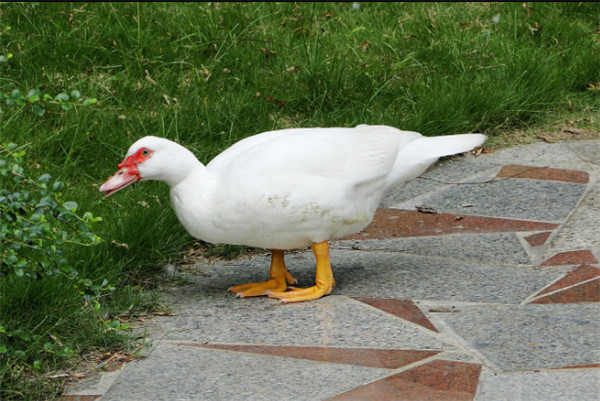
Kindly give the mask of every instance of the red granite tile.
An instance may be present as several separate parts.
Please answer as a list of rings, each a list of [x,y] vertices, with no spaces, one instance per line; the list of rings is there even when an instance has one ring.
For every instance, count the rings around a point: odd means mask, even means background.
[[[467,363],[444,361],[434,361],[424,365],[390,376],[386,378],[357,388],[328,399],[328,401],[348,401],[352,400],[387,401],[407,400],[432,401],[470,401],[474,399],[478,383],[481,366]]]
[[[507,165],[502,168],[496,177],[504,177],[543,180],[561,181],[565,182],[585,184],[589,182],[589,174],[584,171],[557,169],[545,167],[539,167],[519,165]]]
[[[545,304],[568,303],[581,303],[600,302],[600,278],[592,281],[571,287],[563,291],[560,291],[538,299],[532,302],[534,304]]]
[[[423,213],[417,211],[379,208],[371,224],[361,232],[345,238],[358,240],[401,237],[434,236],[460,233],[464,234],[475,233],[515,232],[551,230],[557,228],[558,224],[498,218],[440,213]]]
[[[58,397],[58,401],[92,401],[96,400],[102,396],[100,395],[64,395],[59,398]]]
[[[528,236],[524,238],[531,246],[540,246],[544,244],[548,238],[550,236],[551,232],[542,232],[544,233],[539,233],[531,235]]]
[[[600,276],[600,269],[592,266],[586,265],[582,265],[565,275],[565,277],[550,286],[536,295],[537,296],[545,294],[583,282]]]
[[[272,346],[225,344],[201,344],[200,347],[233,351],[279,356],[284,357],[326,362],[381,368],[396,369],[437,354],[442,351],[427,351],[384,349],[343,348],[327,347]],[[188,345],[184,343],[179,345]]]
[[[580,250],[578,251],[572,251],[559,253],[555,255],[540,265],[543,266],[557,266],[566,265],[589,264],[594,264],[598,263],[598,261],[590,250]]]
[[[558,368],[551,368],[554,369],[579,369],[600,368],[600,363],[595,363],[597,364],[578,365],[574,366],[570,366]]]
[[[374,298],[356,297],[355,299],[359,301],[370,305],[374,307],[397,316],[405,320],[415,323],[433,331],[438,332],[438,331],[429,320],[413,302],[409,300],[387,299]]]

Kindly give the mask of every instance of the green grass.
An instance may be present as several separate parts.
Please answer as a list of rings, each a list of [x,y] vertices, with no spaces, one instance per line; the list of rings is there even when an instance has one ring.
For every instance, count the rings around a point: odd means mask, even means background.
[[[37,117],[28,104],[23,109],[0,103],[0,142],[27,144],[27,169],[34,175],[49,173],[67,183],[66,196],[105,220],[95,230],[105,241],[97,247],[70,250],[81,274],[95,281],[107,279],[118,289],[102,298],[99,312],[84,306],[68,281],[56,278],[25,282],[15,277],[0,277],[3,326],[27,328],[38,339],[22,342],[25,352],[21,358],[0,358],[1,398],[34,400],[52,397],[58,387],[45,381],[46,375],[76,363],[80,354],[93,350],[127,347],[127,338],[105,324],[115,316],[153,307],[146,293],[162,280],[162,265],[168,260],[176,260],[192,241],[177,221],[168,204],[167,187],[157,183],[145,183],[103,201],[96,188],[113,171],[130,144],[147,133],[176,140],[193,150],[204,163],[242,137],[272,129],[306,126],[351,126],[361,123],[386,124],[432,136],[481,131],[496,139],[510,131],[529,129],[568,117],[569,100],[573,105],[571,113],[596,116],[600,110],[600,82],[599,3],[485,3],[361,3],[359,10],[350,3],[35,3],[29,4],[5,3],[0,5],[0,54],[13,56],[0,64],[0,93],[37,88],[52,95],[77,90],[99,103],[66,111],[49,104],[45,116]],[[43,347],[55,338],[74,351],[65,356]],[[595,117],[579,123],[597,131],[600,124]]]

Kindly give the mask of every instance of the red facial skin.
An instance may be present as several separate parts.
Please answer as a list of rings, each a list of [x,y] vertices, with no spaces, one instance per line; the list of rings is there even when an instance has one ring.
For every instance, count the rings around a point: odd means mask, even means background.
[[[107,197],[124,188],[138,181],[142,178],[139,172],[138,165],[152,156],[153,152],[147,148],[141,148],[135,153],[127,158],[118,165],[119,170],[102,185],[99,188],[100,192],[106,192],[105,197]]]

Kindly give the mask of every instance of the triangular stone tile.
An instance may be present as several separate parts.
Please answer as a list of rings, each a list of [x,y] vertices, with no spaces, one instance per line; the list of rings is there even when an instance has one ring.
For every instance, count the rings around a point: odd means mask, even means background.
[[[441,351],[398,350],[394,349],[339,348],[325,347],[268,346],[253,345],[219,344],[202,344],[200,347],[258,354],[270,355],[284,357],[334,363],[355,365],[378,368],[396,369],[435,355]]]
[[[550,286],[536,295],[537,296],[543,295],[552,292],[568,287],[572,286],[585,281],[590,280],[594,278],[600,277],[600,269],[592,266],[586,265],[582,265],[565,275],[565,277]]]
[[[388,299],[361,297],[356,297],[354,299],[372,306],[421,326],[433,331],[438,332],[438,331],[435,327],[429,320],[413,302],[409,300]]]
[[[376,213],[374,218],[370,225],[362,231],[347,238],[357,240],[366,239],[412,237],[419,236],[433,236],[453,234],[515,232],[550,230],[556,228],[558,224],[500,218],[463,215],[444,213],[424,213],[412,210],[404,210],[380,208]]]
[[[555,255],[540,265],[542,266],[554,266],[584,264],[593,264],[598,263],[598,261],[590,250],[579,250],[573,251],[562,252]]]
[[[459,362],[443,361],[434,361],[424,365],[390,376],[384,379],[365,385],[328,399],[327,401],[374,400],[382,401],[413,400],[460,401],[470,401],[474,399],[481,369],[480,365]]]
[[[560,291],[537,299],[530,303],[537,304],[547,304],[570,303],[579,303],[600,302],[600,278],[592,281],[571,287],[563,291]]]
[[[523,238],[530,244],[530,245],[535,247],[544,245],[544,244],[551,234],[551,232],[543,232],[541,233],[533,234]]]
[[[544,167],[539,167],[519,165],[506,165],[501,170],[496,177],[517,178],[558,181],[584,184],[589,182],[589,174],[583,171],[559,169]]]

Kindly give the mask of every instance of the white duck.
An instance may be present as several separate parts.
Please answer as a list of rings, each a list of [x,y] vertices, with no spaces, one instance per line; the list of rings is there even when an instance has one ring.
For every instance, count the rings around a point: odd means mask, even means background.
[[[416,132],[402,131],[392,127],[360,125],[354,128],[325,128],[291,129],[265,132],[241,140],[220,154],[205,166],[186,148],[167,139],[150,136],[140,139],[130,147],[116,174],[109,178],[99,189],[108,196],[137,181],[152,180],[165,181],[170,187],[171,203],[180,221],[191,235],[208,242],[244,245],[272,249],[270,279],[264,282],[241,285],[230,288],[239,297],[266,295],[290,302],[316,299],[331,292],[335,283],[330,265],[328,241],[358,232],[370,223],[384,193],[392,186],[409,181],[422,173],[440,157],[468,151],[482,144],[486,137],[480,133],[427,138]],[[286,271],[283,250],[310,246],[316,257],[316,285],[307,289],[288,288],[287,284],[293,284],[297,281]]]

